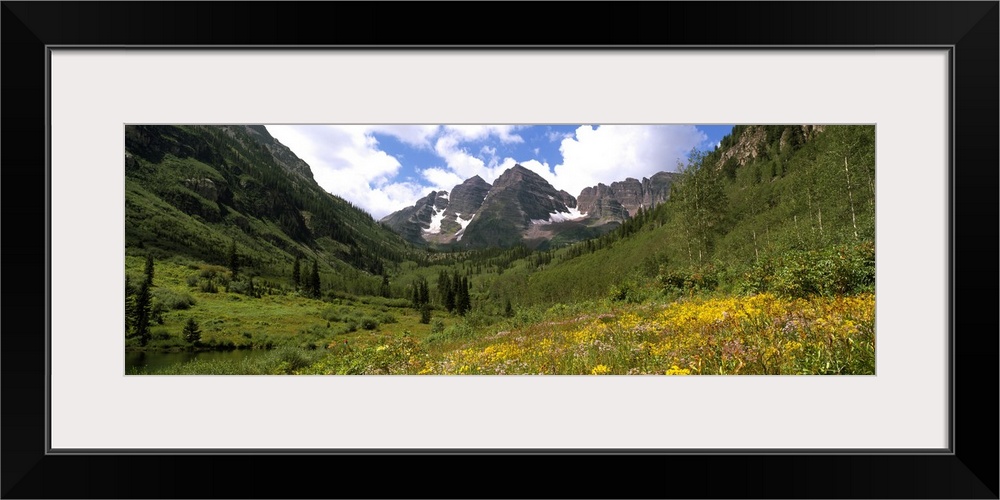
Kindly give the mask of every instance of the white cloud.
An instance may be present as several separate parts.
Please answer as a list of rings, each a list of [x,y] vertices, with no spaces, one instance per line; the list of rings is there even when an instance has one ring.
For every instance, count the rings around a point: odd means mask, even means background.
[[[404,143],[417,148],[429,149],[432,145],[432,139],[439,131],[441,127],[438,125],[371,125],[365,127],[367,131],[391,135]]]
[[[421,172],[422,176],[432,184],[430,188],[425,189],[425,191],[435,190],[437,191],[444,190],[450,192],[453,187],[463,182],[466,178],[462,177],[454,172],[438,167],[426,168]]]
[[[372,214],[377,219],[412,203],[409,199],[416,187],[413,183],[393,182],[401,166],[398,159],[378,149],[378,142],[372,134],[370,126],[338,125],[306,126],[270,125],[266,128],[277,139],[310,165],[314,178],[321,187],[334,194],[344,198]]]
[[[445,162],[445,166],[434,169],[425,170],[424,176],[439,186],[442,186],[437,181],[428,177],[428,171],[440,178],[437,170],[449,171],[460,179],[458,183],[477,175],[491,183],[505,168],[500,165],[496,152],[496,147],[483,146],[479,151],[479,156],[473,156],[467,149],[461,146],[464,142],[482,140],[495,135],[502,142],[524,142],[520,136],[510,135],[514,127],[502,126],[445,126],[445,130],[435,143],[434,150]],[[484,154],[489,154],[489,164],[483,159]]]
[[[314,125],[306,126],[270,125],[268,131],[310,165],[317,183],[329,192],[344,198],[370,213],[377,219],[401,208],[411,205],[432,190],[451,190],[454,186],[475,175],[479,175],[491,182],[501,172],[495,146],[480,148],[480,157],[472,156],[461,144],[473,141],[479,141],[493,137],[506,144],[523,143],[524,139],[515,132],[522,127],[511,125],[458,125],[454,126],[422,125]],[[426,182],[416,182],[411,178],[401,182],[396,179],[401,167],[399,159],[379,149],[375,133],[389,135],[414,148],[432,150],[444,160],[444,165],[421,170],[420,174]]]
[[[677,162],[686,158],[691,149],[700,145],[706,140],[706,135],[692,126],[671,125],[643,126],[619,125],[582,126],[577,129],[574,137],[563,139],[560,147],[563,157],[563,163],[555,166],[555,186],[577,196],[583,188],[602,182],[606,184],[629,177],[640,179],[661,171],[676,171]]]
[[[524,127],[516,125],[444,125],[445,134],[453,137],[464,142],[484,139],[491,136],[497,136],[504,143],[524,143],[523,138],[519,135],[512,133],[516,130]]]
[[[487,162],[487,166],[491,168],[496,166],[499,160],[496,154],[497,150],[496,147],[490,147],[487,145],[485,145],[481,148],[479,158],[480,158]]]
[[[493,138],[504,144],[524,143],[524,139],[516,132],[525,128],[520,126],[469,125],[451,126],[362,125],[283,126],[267,126],[271,133],[311,166],[316,181],[325,189],[352,202],[379,219],[392,212],[412,204],[432,190],[450,191],[454,186],[477,174],[491,184],[507,169],[518,163],[540,175],[555,187],[577,196],[583,188],[602,182],[607,184],[628,177],[643,178],[663,170],[673,171],[692,148],[706,143],[707,137],[693,126],[580,126],[574,134],[544,133],[550,139],[561,140],[562,163],[554,166],[535,158],[498,158],[496,144],[483,145],[471,153],[465,145],[472,141],[481,142]],[[400,159],[381,151],[373,133],[388,134],[413,147],[433,151],[444,163],[419,170],[420,179],[397,177],[401,169]],[[534,156],[540,151],[535,147]]]

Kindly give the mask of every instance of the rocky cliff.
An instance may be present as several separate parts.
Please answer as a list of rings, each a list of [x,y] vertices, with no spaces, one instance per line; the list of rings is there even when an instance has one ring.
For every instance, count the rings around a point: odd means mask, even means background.
[[[671,184],[679,174],[670,172],[659,172],[651,177],[640,180],[633,178],[628,178],[623,181],[614,182],[609,186],[602,184],[584,189],[578,199],[578,209],[593,218],[608,220],[623,221],[635,215],[640,208],[649,209],[663,202],[668,198]]]

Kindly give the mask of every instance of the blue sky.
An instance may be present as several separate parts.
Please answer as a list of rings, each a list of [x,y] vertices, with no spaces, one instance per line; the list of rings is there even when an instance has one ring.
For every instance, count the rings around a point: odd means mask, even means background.
[[[491,184],[503,171],[518,163],[538,173],[555,187],[577,196],[583,188],[602,182],[606,184],[629,177],[640,179],[661,171],[674,171],[691,149],[710,150],[732,129],[732,125],[558,125],[265,125],[272,135],[310,165],[316,180],[324,189],[350,201],[379,219],[406,206],[410,206],[433,190],[449,190],[466,179],[478,175]]]

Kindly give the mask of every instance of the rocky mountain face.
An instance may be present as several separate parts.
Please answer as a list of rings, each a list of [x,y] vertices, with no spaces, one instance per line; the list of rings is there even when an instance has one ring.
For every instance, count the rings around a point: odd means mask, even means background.
[[[649,209],[663,202],[668,198],[671,184],[680,174],[668,172],[660,172],[649,178],[644,178],[640,181],[634,178],[628,178],[623,181],[614,182],[609,186],[602,184],[584,189],[578,198],[579,210],[586,213],[592,218],[619,221],[623,221],[635,215],[640,208]]]
[[[721,143],[717,163],[718,168],[732,171],[753,161],[760,157],[783,153],[796,146],[810,141],[825,130],[825,125],[736,125],[733,130]],[[769,147],[773,149],[777,145],[777,151],[768,151]]]
[[[631,178],[608,185],[601,184],[584,189],[578,198],[562,190],[557,190],[539,175],[520,165],[516,165],[499,176],[491,186],[477,175],[455,187],[451,192],[433,192],[415,204],[383,218],[381,222],[394,229],[410,241],[417,243],[457,244],[470,247],[509,246],[527,242],[544,242],[563,235],[572,234],[578,239],[599,234],[630,218],[642,207],[649,209],[667,199],[671,183],[679,174],[662,172],[641,180]]]
[[[576,209],[576,199],[563,191],[557,191],[539,175],[520,165],[516,165],[499,176],[488,193],[482,206],[461,236],[463,244],[474,247],[491,246],[510,246],[521,242],[533,226],[584,218]]]
[[[442,220],[438,239],[446,242],[452,239],[460,240],[465,229],[482,206],[492,186],[477,175],[454,187],[448,197],[448,203]]]
[[[441,226],[441,220],[440,216],[448,206],[448,191],[433,191],[425,197],[417,201],[415,205],[390,214],[380,221],[397,231],[405,238],[411,241],[422,241],[424,234],[432,234],[439,231]],[[436,226],[437,231],[433,230],[432,225]]]
[[[230,128],[244,131],[259,144],[263,146],[275,161],[287,171],[294,174],[310,180],[313,180],[313,175],[308,164],[297,156],[288,148],[275,139],[267,130],[263,125],[247,125],[245,126],[223,127],[224,130]],[[232,134],[237,137],[239,135]]]

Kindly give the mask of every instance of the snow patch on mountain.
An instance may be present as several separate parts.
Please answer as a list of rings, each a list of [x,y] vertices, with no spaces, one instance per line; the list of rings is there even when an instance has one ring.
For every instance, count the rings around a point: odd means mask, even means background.
[[[429,228],[423,230],[424,233],[431,234],[439,234],[441,231],[441,224],[445,216],[446,209],[439,210],[435,209],[435,214],[432,216]]]
[[[460,213],[456,213],[456,221],[461,225],[461,229],[456,232],[456,240],[460,241],[463,235],[466,228],[476,215],[474,214],[467,220],[462,219]]]
[[[531,224],[542,225],[561,222],[579,220],[587,217],[587,213],[580,212],[577,208],[568,208],[569,212],[554,212],[549,214],[549,218],[544,220],[532,219]]]

